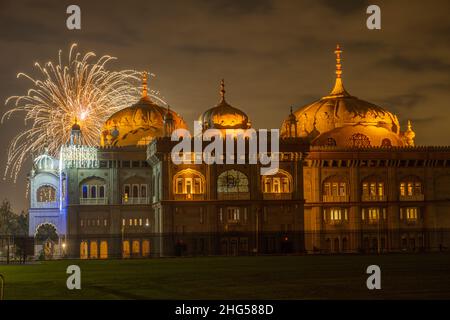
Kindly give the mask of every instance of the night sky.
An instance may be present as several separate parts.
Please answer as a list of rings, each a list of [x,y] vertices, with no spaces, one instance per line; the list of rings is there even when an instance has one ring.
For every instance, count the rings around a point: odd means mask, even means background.
[[[219,102],[219,80],[225,77],[228,103],[247,112],[255,128],[278,128],[292,105],[297,108],[328,94],[334,83],[334,47],[339,42],[343,49],[343,75],[345,87],[351,94],[384,107],[397,114],[404,130],[407,119],[412,119],[418,145],[450,145],[448,106],[450,99],[450,1],[359,1],[341,0],[281,1],[259,0],[137,1],[129,0],[114,4],[110,1],[16,1],[0,0],[0,98],[3,102],[9,95],[23,95],[30,84],[25,79],[15,79],[18,72],[33,73],[35,60],[42,63],[56,59],[59,48],[67,52],[71,43],[77,42],[81,52],[94,51],[99,55],[110,54],[120,59],[109,66],[118,69],[150,70],[157,76],[149,85],[159,90],[171,107],[181,114],[192,129],[192,122],[204,111]],[[26,208],[28,202],[25,198],[25,181],[31,162],[23,170],[16,184],[8,180],[0,183],[0,197],[10,199],[16,212]],[[1,170],[3,174],[8,143],[23,127],[23,119],[19,114],[0,128]],[[69,31],[66,27],[66,7],[74,3],[81,7],[82,27],[81,31]],[[366,8],[370,3],[381,6],[382,30],[372,31],[366,28]]]

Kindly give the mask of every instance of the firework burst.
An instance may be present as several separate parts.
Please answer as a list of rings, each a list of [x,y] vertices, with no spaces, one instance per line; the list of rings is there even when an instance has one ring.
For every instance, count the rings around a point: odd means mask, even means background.
[[[117,58],[106,55],[99,58],[92,52],[82,55],[77,50],[77,45],[73,44],[70,48],[67,60],[63,62],[62,51],[59,50],[58,63],[49,62],[44,65],[34,63],[39,75],[35,78],[20,72],[17,77],[23,77],[31,81],[33,85],[28,91],[26,95],[9,97],[6,101],[6,105],[12,105],[11,109],[2,116],[2,123],[16,113],[24,113],[25,130],[14,137],[11,142],[8,149],[8,158],[3,178],[10,177],[15,181],[23,163],[30,156],[40,154],[47,148],[49,153],[54,156],[58,154],[60,147],[69,141],[71,127],[76,121],[81,127],[83,144],[90,146],[98,145],[102,125],[108,117],[117,111],[135,102],[139,95],[139,87],[132,84],[140,79],[140,73],[134,70],[112,71],[106,69],[106,64]]]

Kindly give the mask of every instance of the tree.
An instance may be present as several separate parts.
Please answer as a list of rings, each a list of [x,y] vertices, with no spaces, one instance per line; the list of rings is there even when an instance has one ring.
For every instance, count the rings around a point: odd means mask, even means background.
[[[15,214],[12,212],[10,202],[6,199],[4,199],[0,207],[0,235],[2,243],[2,248],[5,248],[5,242],[6,244],[6,254],[7,264],[9,264],[10,255],[11,237],[14,233],[17,228],[17,220]]]
[[[25,263],[26,260],[27,250],[29,246],[28,235],[28,214],[23,211],[18,215],[11,210],[10,202],[6,199],[4,199],[0,207],[0,251],[6,251],[6,260],[9,264],[11,253],[11,247],[14,246],[15,250],[14,255],[20,258],[21,262]]]

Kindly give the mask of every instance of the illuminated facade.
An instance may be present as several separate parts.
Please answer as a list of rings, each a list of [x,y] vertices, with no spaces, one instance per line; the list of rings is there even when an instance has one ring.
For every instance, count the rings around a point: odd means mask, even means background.
[[[52,159],[52,166],[43,163],[50,163],[48,155],[37,159],[31,181],[32,202],[30,212],[30,234],[36,233],[36,227],[46,221],[64,227],[58,228],[66,243],[65,254],[72,257],[89,258],[168,256],[175,255],[249,255],[258,253],[371,252],[437,250],[450,246],[450,147],[414,147],[415,134],[410,123],[403,132],[396,116],[380,107],[352,96],[345,90],[342,82],[341,49],[337,47],[336,85],[330,94],[311,104],[291,112],[281,126],[279,171],[274,175],[260,176],[260,164],[173,164],[170,153],[176,143],[169,140],[172,130],[187,127],[182,118],[175,111],[159,106],[147,97],[146,78],[142,98],[138,103],[111,116],[103,126],[99,148],[87,148],[73,143],[62,148],[60,160]],[[199,116],[203,129],[250,129],[251,123],[246,113],[226,103],[224,85],[222,81],[220,103]],[[38,208],[43,203],[56,203],[52,208],[61,220],[48,219]],[[72,135],[80,134],[74,127]]]

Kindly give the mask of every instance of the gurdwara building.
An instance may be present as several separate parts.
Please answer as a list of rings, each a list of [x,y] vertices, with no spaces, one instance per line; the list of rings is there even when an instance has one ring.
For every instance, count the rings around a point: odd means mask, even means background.
[[[55,254],[87,259],[123,257],[128,258],[183,255],[237,255],[306,253],[411,252],[445,250],[450,246],[450,146],[416,146],[411,121],[403,131],[396,115],[381,107],[353,96],[342,85],[341,48],[336,49],[336,82],[331,92],[314,102],[290,112],[280,128],[279,152],[279,170],[273,175],[260,175],[260,163],[228,164],[184,163],[175,165],[170,154],[176,142],[170,140],[174,129],[187,129],[184,119],[173,110],[159,105],[147,95],[147,84],[144,76],[142,98],[133,105],[114,114],[104,123],[98,146],[90,147],[82,145],[83,124],[74,123],[70,143],[62,147],[58,160],[45,153],[35,159],[30,176],[30,235],[35,235],[43,225],[54,225],[61,241],[54,244]],[[219,103],[198,116],[202,129],[235,130],[252,129],[248,114],[226,102],[224,86],[222,81]]]

